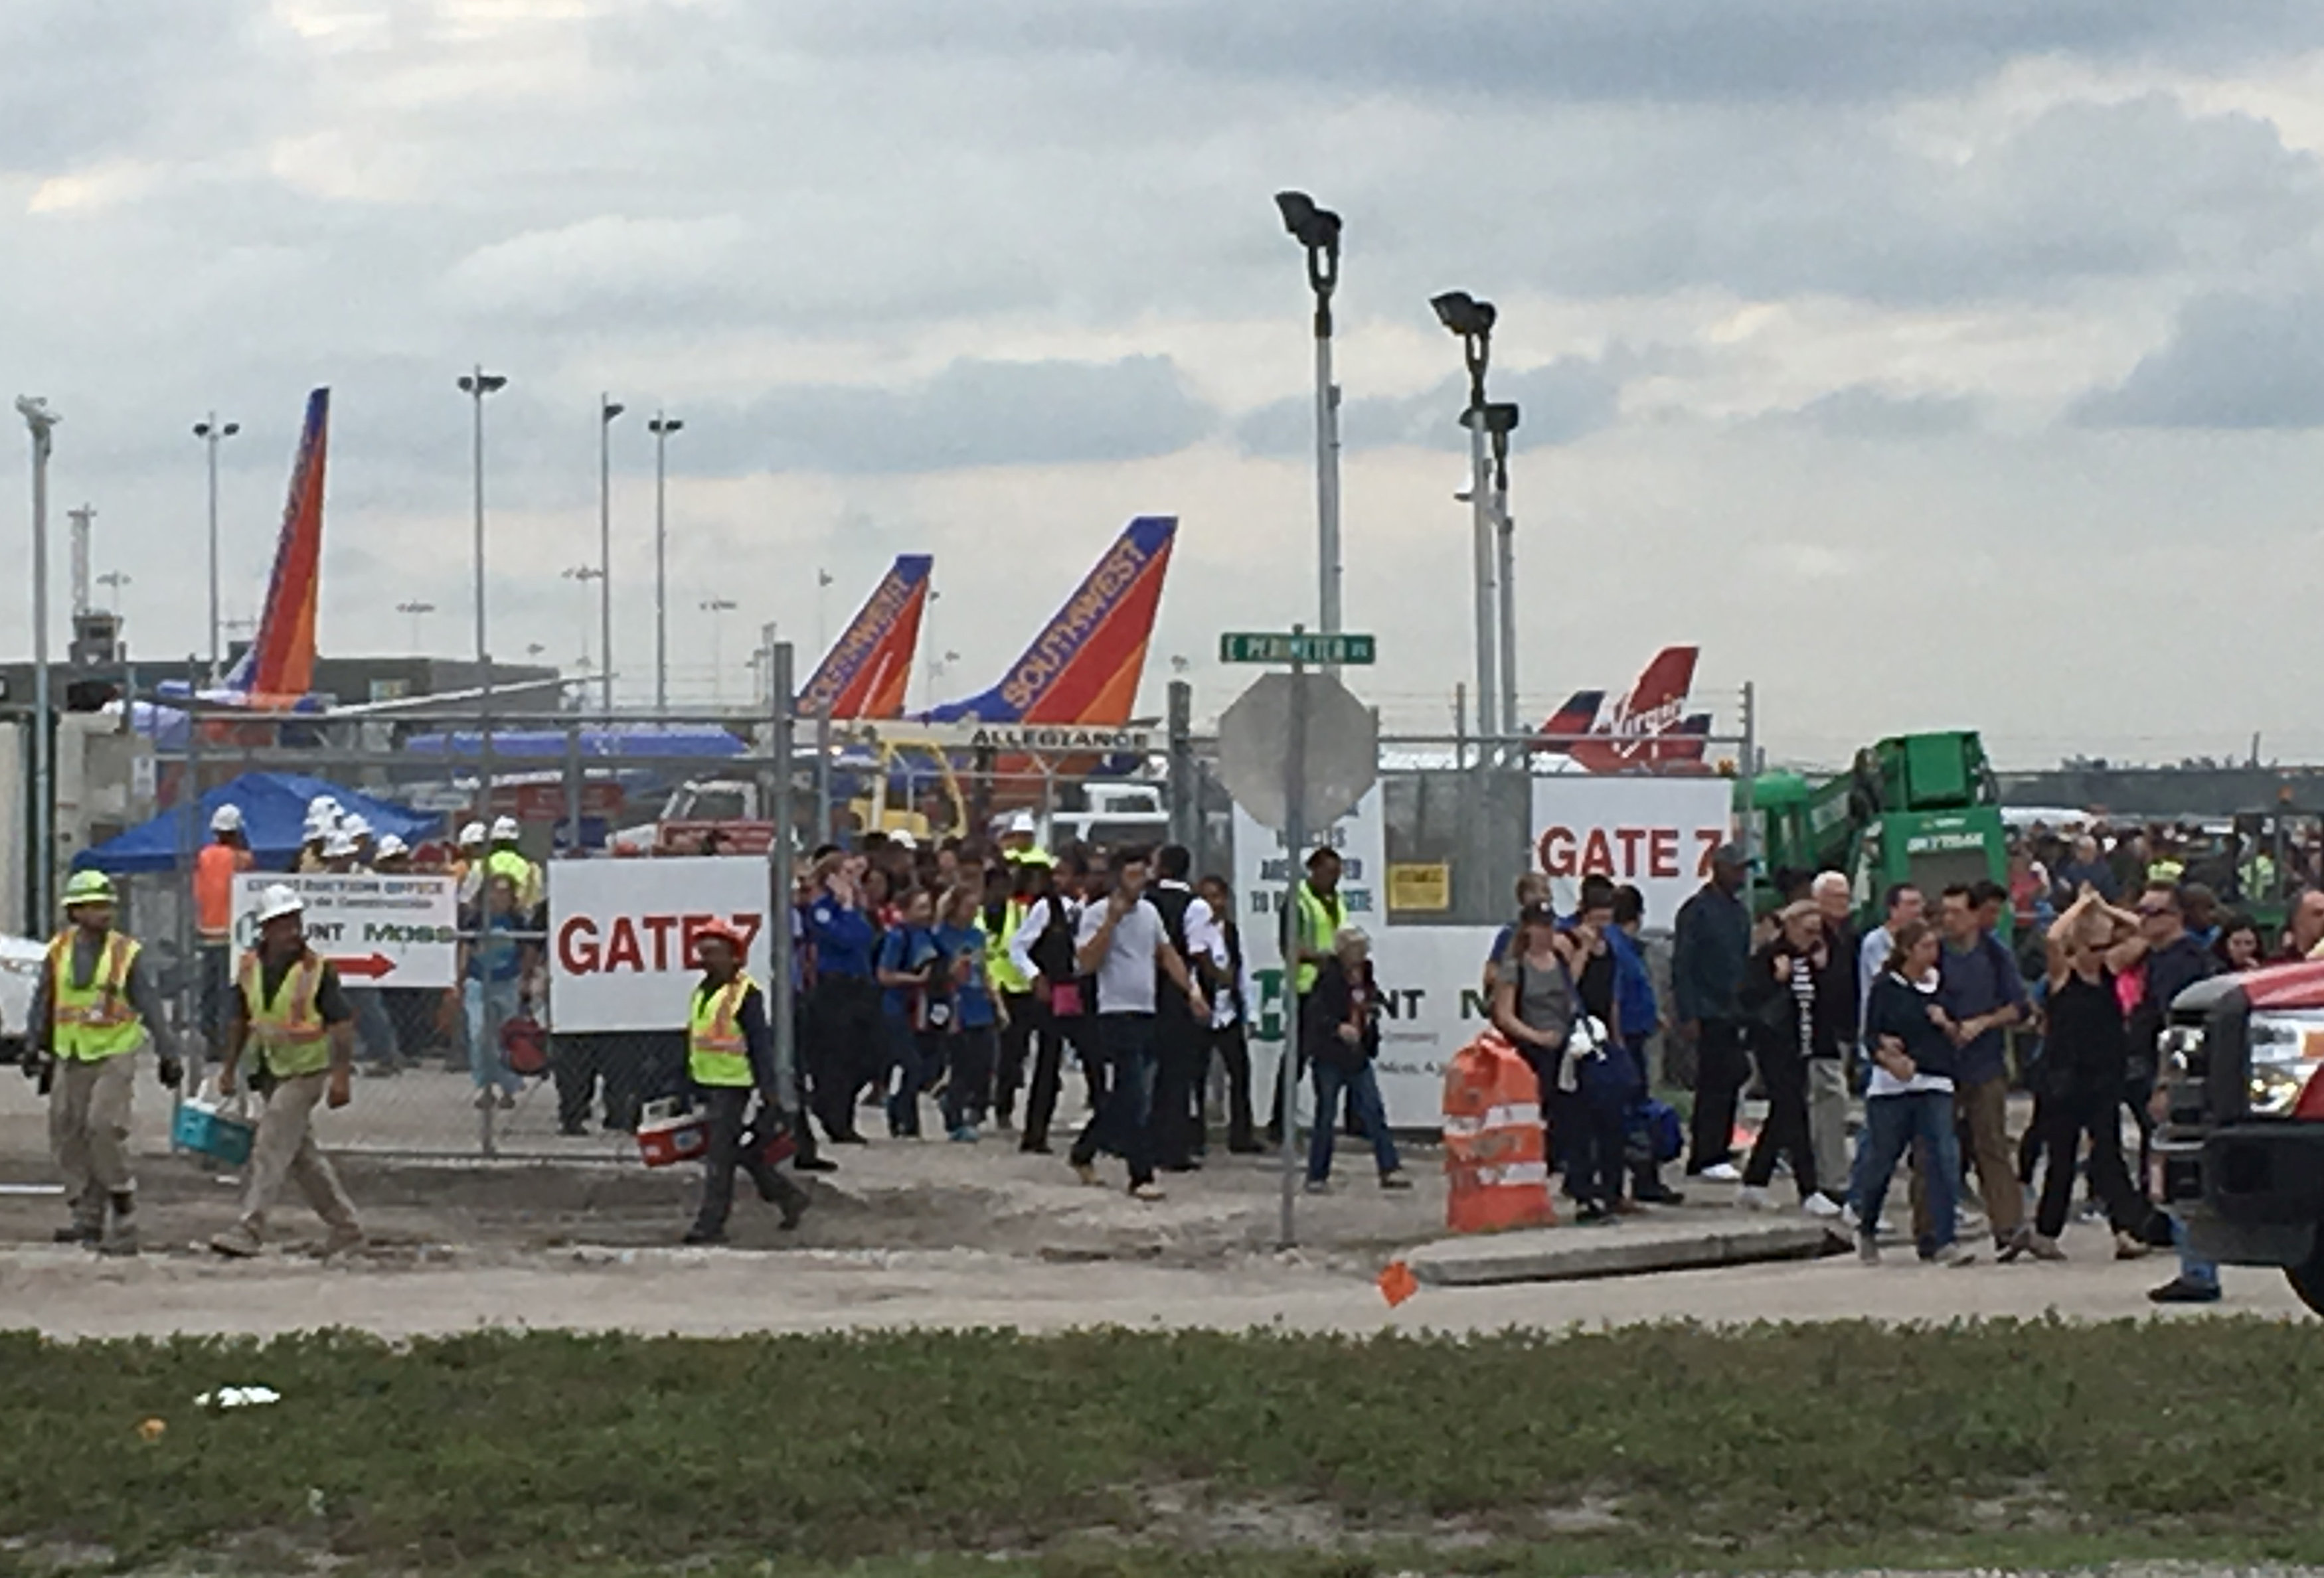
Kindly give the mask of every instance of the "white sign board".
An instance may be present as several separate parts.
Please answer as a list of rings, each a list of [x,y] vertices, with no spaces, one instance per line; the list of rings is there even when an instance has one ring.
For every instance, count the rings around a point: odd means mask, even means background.
[[[747,939],[746,969],[771,990],[771,935],[767,927],[770,872],[766,861],[734,856],[558,862],[549,865],[549,950],[555,1029],[560,1033],[653,1030],[678,1031],[685,1028],[700,967],[693,939],[714,920],[731,924]]]
[[[1646,927],[1664,931],[1674,925],[1678,908],[1708,880],[1711,853],[1730,837],[1730,782],[1721,778],[1601,777],[1575,774],[1536,778],[1532,797],[1535,865],[1551,877],[1556,909],[1569,914],[1578,902],[1581,881],[1592,873],[1604,874],[1618,885],[1636,885],[1644,895]]]
[[[442,989],[455,985],[458,940],[456,885],[449,876],[246,872],[235,876],[232,900],[234,936],[237,947],[247,947],[256,941],[258,911],[266,888],[285,883],[299,892],[305,905],[305,931],[313,951],[332,961],[346,985]]]

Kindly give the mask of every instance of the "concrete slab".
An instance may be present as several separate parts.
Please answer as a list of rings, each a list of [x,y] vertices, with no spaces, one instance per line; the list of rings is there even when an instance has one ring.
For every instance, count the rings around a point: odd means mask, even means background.
[[[1812,1258],[1845,1247],[1821,1224],[1799,1219],[1729,1218],[1713,1223],[1697,1220],[1628,1220],[1609,1227],[1569,1225],[1435,1241],[1405,1257],[1418,1280],[1434,1286],[1476,1286],[1533,1281],[1566,1281]]]

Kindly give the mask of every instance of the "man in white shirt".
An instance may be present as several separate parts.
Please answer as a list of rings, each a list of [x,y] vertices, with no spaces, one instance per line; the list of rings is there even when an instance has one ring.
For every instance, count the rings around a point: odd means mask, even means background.
[[[1181,993],[1196,1021],[1208,1018],[1210,1005],[1169,937],[1160,912],[1144,895],[1148,865],[1142,851],[1118,857],[1112,891],[1103,902],[1089,901],[1082,915],[1074,959],[1081,973],[1095,979],[1094,1052],[1109,1067],[1111,1085],[1105,1104],[1092,1119],[1072,1149],[1071,1163],[1084,1183],[1098,1182],[1094,1160],[1100,1148],[1122,1156],[1128,1165],[1130,1194],[1141,1200],[1159,1200],[1149,1122],[1156,1079],[1155,1029],[1158,992],[1164,980]]]
[[[1907,922],[1923,918],[1925,900],[1921,890],[1907,881],[1891,885],[1885,897],[1885,918],[1882,925],[1868,931],[1861,942],[1858,958],[1857,1023],[1863,1025],[1873,986],[1888,961],[1896,930]],[[1869,1059],[1872,1050],[1868,1041],[1861,1043],[1865,1057]]]

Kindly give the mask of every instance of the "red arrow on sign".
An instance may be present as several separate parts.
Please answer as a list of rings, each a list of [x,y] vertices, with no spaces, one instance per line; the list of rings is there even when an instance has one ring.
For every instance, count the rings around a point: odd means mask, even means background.
[[[375,952],[366,957],[333,957],[328,960],[343,977],[348,976],[375,979],[386,976],[397,967],[396,961]]]

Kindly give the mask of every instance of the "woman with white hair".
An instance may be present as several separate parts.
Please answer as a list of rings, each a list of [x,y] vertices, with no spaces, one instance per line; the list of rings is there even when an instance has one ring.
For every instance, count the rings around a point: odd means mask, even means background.
[[[1340,1098],[1342,1091],[1373,1145],[1381,1188],[1397,1191],[1410,1187],[1390,1134],[1373,1065],[1379,1046],[1378,992],[1370,962],[1369,936],[1359,927],[1348,927],[1336,932],[1332,955],[1319,966],[1314,987],[1301,1000],[1301,1044],[1312,1069],[1316,1102],[1306,1184],[1308,1193],[1328,1193]]]

